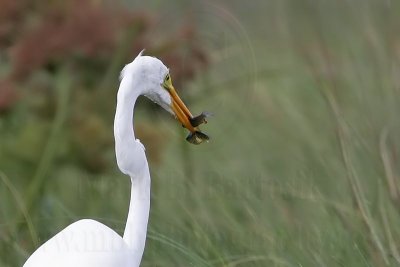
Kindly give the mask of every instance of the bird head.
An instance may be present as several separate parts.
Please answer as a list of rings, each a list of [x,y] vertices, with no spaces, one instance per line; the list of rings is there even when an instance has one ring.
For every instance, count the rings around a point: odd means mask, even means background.
[[[157,58],[149,56],[142,56],[142,51],[131,64],[127,64],[121,74],[121,79],[130,79],[131,76],[135,76],[135,80],[138,84],[133,86],[140,89],[140,93],[159,105],[172,114],[178,119],[183,126],[192,132],[195,130],[190,121],[193,117],[191,113],[179,96],[173,85],[171,76],[167,67]]]

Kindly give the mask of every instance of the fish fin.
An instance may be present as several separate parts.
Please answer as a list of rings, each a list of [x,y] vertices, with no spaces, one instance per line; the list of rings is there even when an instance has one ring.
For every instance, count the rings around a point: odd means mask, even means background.
[[[199,131],[195,131],[195,132],[189,134],[187,138],[186,139],[188,142],[197,145],[203,143],[205,141],[207,141],[208,142],[210,138],[205,134]]]
[[[196,127],[204,123],[207,123],[206,117],[207,118],[212,116],[212,113],[206,112],[202,112],[201,114],[195,117],[189,119],[190,122],[193,127]]]

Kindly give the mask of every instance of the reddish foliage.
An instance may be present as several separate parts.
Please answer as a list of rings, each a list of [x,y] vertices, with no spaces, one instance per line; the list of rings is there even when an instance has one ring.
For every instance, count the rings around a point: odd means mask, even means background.
[[[174,83],[179,87],[187,80],[193,79],[195,73],[205,68],[208,64],[208,58],[206,53],[199,45],[199,41],[196,35],[196,27],[192,24],[188,23],[181,28],[176,37],[172,38],[168,43],[166,43],[161,51],[161,58],[165,64],[173,69],[174,78]],[[162,53],[167,49],[168,53]]]
[[[17,94],[15,89],[14,84],[10,79],[6,79],[1,81],[0,82],[0,113],[3,113],[8,111],[12,106],[17,99]]]
[[[22,1],[8,0],[0,0],[0,48],[6,47],[8,43],[12,42],[12,35],[15,34],[17,28],[21,19],[24,8],[26,5],[26,1],[20,0]]]
[[[12,49],[12,58],[14,65],[14,75],[20,77],[50,62],[62,59],[67,59],[75,55],[81,55],[87,57],[95,57],[107,52],[111,52],[114,46],[116,37],[117,29],[119,25],[112,13],[108,12],[103,6],[96,6],[87,1],[79,1],[79,8],[63,7],[64,8],[56,7],[46,13],[36,27],[21,37]]]
[[[113,143],[110,137],[105,114],[104,109],[114,108],[115,101],[109,101],[110,97],[114,97],[115,90],[101,90],[117,82],[118,68],[112,64],[122,64],[135,57],[139,51],[146,47],[146,54],[157,56],[172,70],[174,84],[182,91],[184,82],[191,79],[208,64],[208,58],[200,43],[195,25],[191,23],[184,23],[182,27],[175,31],[171,30],[167,32],[168,39],[154,41],[146,34],[157,31],[149,14],[145,12],[136,13],[110,1],[80,0],[58,1],[23,0],[0,0],[0,57],[7,60],[6,64],[11,66],[10,76],[0,82],[0,113],[10,111],[18,98],[30,102],[29,94],[41,94],[39,104],[30,106],[35,114],[43,118],[53,113],[56,103],[52,97],[47,97],[55,90],[36,90],[41,86],[52,88],[55,82],[53,72],[66,66],[76,68],[68,70],[79,76],[75,78],[71,103],[75,104],[71,109],[78,111],[70,117],[72,153],[79,155],[80,161],[86,169],[92,172],[99,172],[108,166],[103,154]],[[159,162],[165,136],[156,129],[143,124],[136,130],[148,147],[149,158],[154,162]],[[34,89],[19,98],[15,90],[18,86]],[[111,69],[111,81],[104,82],[103,76]],[[122,61],[120,55],[127,59]],[[43,73],[43,69],[50,70]]]
[[[74,72],[81,75],[77,81],[76,88],[98,88],[96,82],[102,82],[102,77],[105,73],[120,51],[131,52],[126,58],[132,58],[145,47],[149,54],[159,57],[172,70],[174,82],[181,90],[183,82],[193,78],[196,73],[208,64],[208,59],[206,53],[200,46],[195,25],[191,23],[186,23],[174,33],[168,31],[168,40],[152,42],[146,34],[156,30],[147,12],[136,13],[112,2],[71,0],[62,2],[50,2],[19,0],[0,0],[0,47],[5,46],[0,52],[12,67],[11,74],[3,87],[13,88],[12,80],[20,85],[30,81],[31,74],[44,68],[55,70],[66,65],[75,67]],[[10,93],[6,93],[8,101],[3,101],[1,105],[8,108],[14,101]],[[16,91],[11,89],[1,89],[5,92]],[[50,79],[45,83],[52,84],[50,71]]]

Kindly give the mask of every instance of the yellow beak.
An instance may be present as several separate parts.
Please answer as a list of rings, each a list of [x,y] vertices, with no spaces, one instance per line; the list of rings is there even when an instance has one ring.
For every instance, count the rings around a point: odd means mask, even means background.
[[[171,107],[176,117],[181,123],[184,127],[188,129],[192,133],[196,131],[195,126],[194,128],[190,122],[190,119],[193,118],[192,114],[178,95],[174,87],[171,85],[168,90],[170,94],[172,101]]]

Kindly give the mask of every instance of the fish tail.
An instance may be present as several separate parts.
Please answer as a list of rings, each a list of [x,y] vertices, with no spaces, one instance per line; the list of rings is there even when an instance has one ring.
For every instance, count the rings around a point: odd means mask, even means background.
[[[195,117],[189,119],[192,126],[195,127],[196,127],[204,123],[207,123],[207,118],[212,116],[212,113],[206,112],[202,112],[201,114]]]
[[[187,136],[186,140],[190,143],[198,145],[199,144],[203,143],[205,141],[209,141],[210,137],[205,134],[199,131],[194,131],[196,132],[192,132]]]

